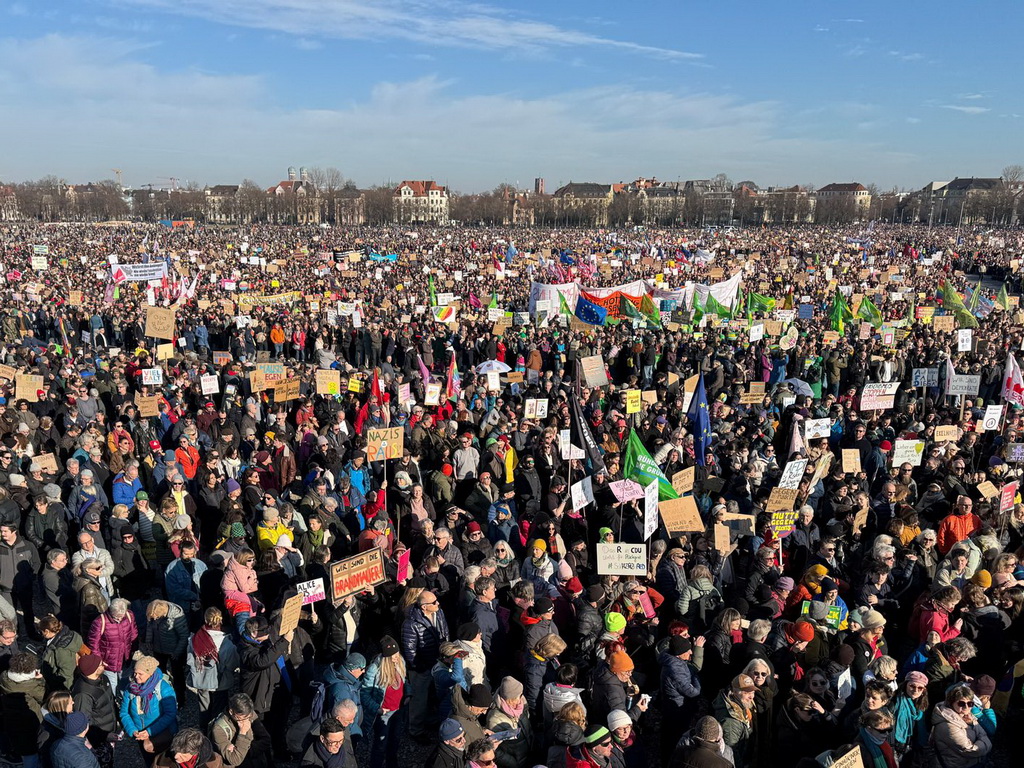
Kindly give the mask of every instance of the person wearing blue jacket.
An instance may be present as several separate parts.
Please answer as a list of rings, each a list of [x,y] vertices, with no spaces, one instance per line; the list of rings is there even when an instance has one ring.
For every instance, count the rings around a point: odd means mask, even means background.
[[[68,713],[64,721],[64,729],[65,735],[53,743],[50,749],[50,762],[51,768],[99,768],[99,762],[86,742],[86,737],[90,725],[88,716],[83,713],[75,711]]]
[[[138,743],[145,765],[151,766],[157,754],[166,749],[178,729],[177,714],[177,703],[173,687],[165,678],[155,658],[143,655],[136,659],[131,681],[122,699],[120,713],[121,721],[126,737],[133,739]]]
[[[659,655],[658,662],[661,668],[661,691],[660,700],[662,712],[662,723],[674,723],[674,728],[662,728],[662,764],[667,765],[676,745],[679,733],[686,730],[690,724],[690,720],[696,712],[696,704],[701,692],[701,685],[696,669],[689,663],[693,656],[693,642],[688,638],[674,635],[669,642],[668,648]]]
[[[324,670],[322,681],[327,688],[327,710],[331,712],[337,704],[345,700],[356,702],[358,712],[355,719],[348,729],[349,734],[357,737],[362,736],[362,712],[361,699],[362,679],[367,669],[367,661],[361,653],[349,653],[343,663],[331,665]]]

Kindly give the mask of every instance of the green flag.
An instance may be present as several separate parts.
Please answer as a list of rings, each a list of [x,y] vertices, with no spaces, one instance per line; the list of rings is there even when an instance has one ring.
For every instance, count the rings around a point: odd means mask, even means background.
[[[845,323],[853,319],[853,315],[845,298],[841,292],[837,291],[829,314],[832,330],[839,332],[841,334],[845,333]]]
[[[958,324],[962,328],[978,328],[978,322],[972,313],[965,306],[962,299],[952,286],[948,282],[947,280],[943,280],[940,290],[940,295],[943,300],[944,308],[956,316]]]
[[[969,311],[973,314],[975,314],[980,302],[981,290],[981,283],[979,279],[971,295],[968,306]]]
[[[1009,298],[1005,283],[1003,283],[997,296],[996,303],[1002,311],[1008,311],[1009,307]]]
[[[678,494],[646,449],[635,432],[631,430],[624,450],[622,465],[624,478],[632,480],[645,488],[654,480],[658,480],[659,500],[663,501],[679,498]]]
[[[776,304],[776,300],[772,298],[753,292],[747,294],[747,311],[749,316],[753,312],[763,312],[768,313],[774,310]]]
[[[645,294],[641,299],[640,312],[650,324],[661,327],[662,323],[660,311],[657,305],[649,294]]]
[[[619,314],[624,318],[641,320],[643,317],[631,300],[625,296],[621,296],[619,304]]]
[[[705,305],[705,312],[712,313],[712,312],[722,319],[730,319],[730,311],[716,300],[714,296],[709,293]]]
[[[862,300],[858,309],[856,316],[861,319],[870,323],[873,327],[878,328],[882,325],[882,317],[878,308],[866,295]]]
[[[560,292],[558,293],[559,299],[559,310],[560,314],[570,316],[574,314],[567,303],[564,295]]]
[[[429,277],[428,284],[429,302],[431,306],[437,306],[437,302],[435,285],[433,273]]]
[[[498,308],[498,304],[496,291],[492,291],[492,296],[487,308],[490,309]]]

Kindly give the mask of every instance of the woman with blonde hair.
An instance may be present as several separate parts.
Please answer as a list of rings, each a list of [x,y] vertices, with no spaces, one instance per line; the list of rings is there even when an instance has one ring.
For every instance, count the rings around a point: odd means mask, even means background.
[[[531,711],[535,713],[539,712],[544,683],[553,679],[555,672],[559,669],[558,656],[565,651],[567,644],[558,634],[549,634],[540,638],[534,646],[526,652],[524,662],[525,696]]]
[[[586,711],[582,704],[575,702],[571,702],[564,705],[556,715],[550,729],[548,741],[549,745],[545,764],[549,768],[564,768],[566,752],[568,747],[577,745],[582,742],[587,725]]]
[[[370,768],[382,768],[386,764],[390,766],[398,765],[398,750],[403,719],[407,712],[401,709],[407,678],[405,661],[399,651],[399,645],[392,637],[385,635],[381,642],[381,652],[368,666],[363,678],[361,698],[363,710],[362,732],[371,738],[370,753]]]

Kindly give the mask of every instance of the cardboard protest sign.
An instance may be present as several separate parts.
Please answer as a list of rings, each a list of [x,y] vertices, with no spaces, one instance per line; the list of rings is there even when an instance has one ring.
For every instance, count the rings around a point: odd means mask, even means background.
[[[846,753],[832,762],[832,768],[864,768],[864,764],[862,758],[860,746],[855,745]]]
[[[769,499],[766,506],[766,512],[770,513],[781,510],[792,510],[797,497],[798,490],[788,488],[776,487],[771,490]]]
[[[135,404],[138,409],[140,417],[146,418],[159,417],[159,403],[160,399],[159,395],[149,396],[136,395],[135,400]]]
[[[404,450],[404,431],[400,426],[382,429],[369,429],[367,433],[367,446],[366,453],[368,461],[376,461],[401,458]]]
[[[44,474],[57,474],[59,470],[55,455],[52,453],[44,453],[33,457],[32,461],[40,465]]]
[[[174,357],[174,345],[171,343],[165,343],[163,344],[158,344],[156,348],[156,357],[158,361],[168,360]]]
[[[688,467],[674,474],[671,479],[672,487],[678,494],[682,495],[693,490],[695,479],[695,467]]]
[[[693,496],[684,496],[679,498],[661,501],[659,507],[662,519],[670,536],[682,533],[691,533],[703,531],[705,527],[702,521]]]
[[[301,610],[304,603],[304,595],[300,593],[288,598],[283,605],[280,616],[280,627],[279,631],[282,636],[297,628],[301,614]]]
[[[432,382],[427,384],[425,388],[425,405],[430,406],[435,406],[439,405],[441,390],[441,383]]]
[[[299,398],[300,393],[301,383],[298,378],[291,378],[276,383],[273,387],[275,402],[285,402]]]
[[[11,366],[0,364],[0,378],[13,382],[16,378],[17,372],[15,368]]]
[[[716,550],[725,557],[729,555],[732,550],[730,538],[730,527],[720,522],[716,522],[713,529],[714,543]]]
[[[857,449],[842,449],[842,462],[843,472],[855,474],[862,471],[860,456],[860,451]]]
[[[952,332],[956,330],[956,320],[954,315],[942,315],[940,316],[935,316],[932,321],[933,329],[938,332]]]
[[[145,336],[153,338],[172,340],[174,337],[175,313],[174,309],[148,306],[146,310]]]
[[[736,533],[737,537],[750,535],[754,535],[756,518],[753,514],[731,513],[726,512],[721,517],[721,523],[727,526],[731,531]]]
[[[944,425],[935,427],[934,436],[935,441],[940,443],[948,441],[955,442],[959,439],[960,435],[959,427],[955,425]]]
[[[28,374],[16,374],[15,382],[16,384],[16,398],[20,400],[23,399],[30,403],[39,401],[38,392],[44,388],[44,376]]]
[[[999,495],[999,492],[992,482],[986,480],[976,486],[978,490],[986,500],[993,498]]]
[[[584,381],[588,387],[600,387],[607,386],[609,382],[603,357],[599,355],[585,357],[580,360],[581,367],[584,375]]]
[[[386,580],[382,551],[378,546],[361,553],[329,564],[329,573],[332,604],[337,606],[346,596],[371,589]]]
[[[599,542],[596,546],[597,552],[597,574],[602,575],[644,576],[647,572],[647,566],[646,545]]]
[[[340,380],[340,371],[327,369],[318,369],[315,376],[316,388],[317,394],[332,396],[340,395],[341,391]]]

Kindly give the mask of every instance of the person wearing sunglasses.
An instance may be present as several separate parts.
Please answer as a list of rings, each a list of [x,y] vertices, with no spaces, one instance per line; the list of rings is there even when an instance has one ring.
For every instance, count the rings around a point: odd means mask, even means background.
[[[879,709],[866,712],[859,718],[860,730],[855,743],[860,747],[863,765],[878,768],[897,768],[898,763],[892,742],[893,722],[893,717],[887,709]]]
[[[937,705],[932,715],[932,742],[938,764],[952,766],[979,766],[983,764],[992,749],[992,742],[988,734],[972,711],[975,705],[975,694],[967,684],[958,684],[949,688],[943,701]]]
[[[474,741],[467,746],[466,751],[466,764],[467,768],[493,768],[496,763],[496,747],[495,742],[487,738],[483,738]]]

